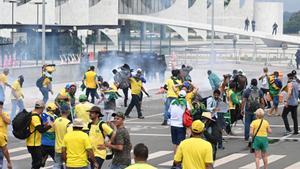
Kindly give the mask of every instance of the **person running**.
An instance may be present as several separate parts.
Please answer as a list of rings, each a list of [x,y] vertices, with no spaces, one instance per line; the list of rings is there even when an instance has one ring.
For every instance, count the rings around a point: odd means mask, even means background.
[[[252,122],[250,126],[251,126],[250,130],[250,134],[252,138],[255,136],[254,141],[253,139],[252,147],[255,151],[255,157],[256,169],[260,169],[260,158],[264,159],[263,160],[264,165],[264,169],[267,169],[268,167],[268,157],[267,153],[268,147],[268,137],[267,139],[268,134],[272,133],[272,131],[271,129],[268,121],[264,119],[264,110],[260,108],[261,109],[257,109],[255,113],[257,119]]]
[[[109,142],[105,143],[106,147],[107,147],[113,150],[114,154],[112,161],[112,163],[110,169],[123,169],[127,167],[131,164],[131,157],[130,153],[132,148],[132,145],[130,140],[130,136],[128,130],[124,127],[125,116],[123,113],[119,112],[113,114],[114,120],[112,124],[117,128],[115,137],[112,142]]]
[[[86,87],[86,95],[88,99],[90,94],[91,96],[91,103],[95,104],[95,97],[97,93],[97,83],[98,85],[97,75],[95,71],[95,67],[93,66],[90,67],[90,68],[84,75],[83,81]]]
[[[128,75],[129,77],[131,73],[130,72],[130,68],[127,68],[126,64],[125,64],[121,67],[121,71],[119,73],[116,69],[112,69],[114,70],[112,71],[114,75],[114,83],[116,83],[118,87],[118,88],[122,89],[124,96],[124,107],[127,107],[128,96],[129,86],[130,88],[130,83],[128,79]]]
[[[7,68],[3,69],[3,73],[1,74],[0,75],[0,101],[4,102],[5,100],[5,87],[8,86],[6,87],[11,87],[8,83],[8,78],[9,70],[10,69]]]
[[[101,93],[102,101],[104,101],[104,117],[102,119],[105,121],[110,121],[112,113],[114,113],[116,109],[116,99],[118,98],[117,91],[111,87],[110,87],[109,83],[105,81],[102,85],[101,88]]]
[[[45,166],[46,161],[48,158],[48,154],[55,162],[54,154],[55,156],[55,135],[53,127],[46,132],[42,134],[42,147],[43,161],[42,166]],[[56,103],[50,103],[47,105],[46,112],[42,113],[41,117],[42,121],[43,124],[48,123],[54,123],[54,122],[57,117],[55,114],[57,107],[55,104]]]
[[[18,112],[22,112],[24,109],[24,101],[23,103],[24,95],[22,89],[23,84],[24,80],[24,78],[21,74],[16,81],[12,84],[11,89],[11,97],[12,109],[11,116],[12,120],[14,118],[16,114],[17,108],[18,106]]]
[[[255,111],[260,108],[264,108],[264,102],[263,93],[262,91],[258,89],[257,85],[258,83],[256,79],[252,79],[251,82],[251,86],[244,91],[243,94],[243,98],[241,106],[241,114],[245,117],[244,130],[244,137],[245,141],[248,141],[249,139],[250,125],[253,120],[255,120]]]
[[[210,70],[207,71],[207,72],[210,85],[211,85],[212,90],[220,89],[219,88],[219,87],[221,83],[221,81],[219,77],[214,73]]]
[[[52,83],[52,75],[46,71],[44,73],[43,71],[42,77],[41,77],[37,80],[36,84],[43,96],[43,100],[46,104],[49,99],[49,91],[53,96]]]
[[[92,146],[88,135],[82,131],[84,125],[81,119],[74,119],[73,126],[73,131],[69,132],[65,135],[63,139],[62,150],[62,158],[63,160],[66,164],[67,169],[72,169],[77,168],[84,169],[88,169],[89,162],[88,158],[93,164],[95,169],[98,169],[98,163],[97,163],[92,150]]]
[[[154,167],[147,163],[148,155],[149,154],[148,147],[144,144],[142,143],[138,143],[140,144],[135,145],[133,151],[135,164],[133,164],[126,168],[124,169],[156,169],[158,168]]]
[[[275,110],[275,114],[276,116],[280,116],[279,111],[278,113],[279,97],[280,90],[282,87],[282,83],[280,79],[279,78],[279,72],[275,71],[271,77],[269,79],[269,92],[270,96],[273,101],[273,106],[270,110],[268,114],[268,116],[272,116],[273,115],[273,111]]]
[[[75,107],[74,113],[76,117],[77,118],[81,119],[83,122],[85,126],[84,128],[86,128],[89,122],[90,122],[89,113],[88,111],[94,106],[93,104],[88,102],[87,96],[85,94],[81,94],[79,97],[79,105],[78,103]]]
[[[140,78],[141,77],[141,73],[137,73],[134,77],[129,78],[130,82],[131,90],[131,94],[132,96],[131,101],[127,109],[126,108],[125,116],[126,118],[130,118],[130,116],[129,115],[134,106],[135,106],[137,110],[139,120],[140,119],[144,119],[144,116],[142,115],[141,108],[139,102],[140,98],[140,93],[143,92],[149,97],[149,95],[145,90],[143,86],[142,82]]]
[[[9,113],[3,112],[3,103],[4,102],[0,101],[0,146],[1,150],[0,155],[0,168],[2,169],[3,167],[3,154],[6,159],[7,163],[7,167],[8,169],[12,169],[12,162],[11,162],[9,153],[7,145],[8,143],[8,139],[7,126],[11,123],[10,118],[8,114]]]
[[[261,88],[260,88],[264,95],[264,98],[266,98],[267,95],[269,91],[269,81],[268,68],[266,67],[263,68],[263,73],[264,73],[263,75],[259,77],[259,79],[261,82]],[[271,104],[269,100],[265,99],[265,105],[266,105],[268,109],[271,108]]]
[[[162,124],[163,125],[167,125],[167,121],[168,121],[170,115],[168,111],[169,109],[170,103],[171,105],[172,100],[176,99],[178,96],[178,92],[181,90],[179,89],[182,84],[181,80],[178,78],[180,73],[180,72],[177,68],[176,70],[172,70],[172,76],[167,80],[165,84],[164,89],[167,90],[167,98],[165,102],[164,111],[164,120]]]
[[[72,129],[71,126],[70,128],[71,122],[68,118],[69,114],[70,114],[70,110],[68,106],[64,106],[60,109],[61,117],[56,118],[53,124],[53,128],[55,133],[55,161],[53,169],[63,169],[62,152],[62,146],[64,137],[68,131],[69,132],[73,130]]]
[[[293,134],[295,135],[299,134],[298,129],[297,109],[298,105],[298,96],[299,98],[298,84],[292,73],[290,73],[286,76],[288,76],[287,93],[287,99],[285,102],[282,114],[282,118],[285,126],[286,132],[285,134],[287,135],[291,133],[291,131],[288,120],[287,116],[291,111],[291,115],[294,125],[294,130]]]
[[[178,167],[181,163],[183,169],[190,169],[194,168],[201,169],[210,169],[212,168],[213,160],[213,152],[211,144],[209,142],[202,139],[201,136],[203,133],[205,126],[200,120],[197,120],[192,123],[192,137],[185,140],[181,142],[177,149],[177,151],[174,157],[174,164]]]
[[[35,103],[34,111],[33,109],[32,112],[32,117],[29,128],[30,128],[31,135],[27,138],[26,139],[26,143],[28,151],[31,154],[32,162],[31,168],[34,169],[39,169],[42,167],[43,163],[43,156],[42,152],[41,141],[42,133],[44,133],[51,128],[51,123],[48,123],[48,122],[44,124],[42,123],[40,115],[42,114],[44,109],[45,109],[45,105],[43,101],[41,100],[40,100]]]
[[[183,90],[182,89],[179,93],[179,94],[178,98],[177,98],[171,102],[169,109],[169,111],[171,115],[170,119],[171,133],[172,142],[174,146],[174,153],[175,155],[178,145],[185,139],[186,135],[186,129],[183,125],[183,115],[186,110],[186,109],[190,110],[189,104],[187,102],[185,98],[186,96],[186,92]]]
[[[106,151],[105,141],[106,137],[112,138],[112,140],[115,136],[114,130],[106,123],[101,120],[101,116],[102,118],[103,116],[99,107],[95,106],[89,110],[89,116],[91,120],[91,121],[88,126],[89,130],[89,136],[93,150],[96,161],[98,165],[98,168],[100,169],[105,159],[107,154]],[[94,168],[94,164],[92,163],[91,162],[91,167],[92,169]]]

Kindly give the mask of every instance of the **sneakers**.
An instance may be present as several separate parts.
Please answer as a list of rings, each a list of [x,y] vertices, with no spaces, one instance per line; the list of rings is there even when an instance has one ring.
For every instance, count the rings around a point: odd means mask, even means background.
[[[125,115],[125,118],[132,118],[128,115]]]
[[[298,132],[294,132],[293,135],[298,135],[300,133]]]
[[[291,131],[286,131],[284,134],[284,136],[286,136],[292,134]]]
[[[162,124],[160,124],[164,126],[168,125],[167,120],[164,120]]]
[[[144,119],[146,117],[142,116],[138,116],[138,119]]]

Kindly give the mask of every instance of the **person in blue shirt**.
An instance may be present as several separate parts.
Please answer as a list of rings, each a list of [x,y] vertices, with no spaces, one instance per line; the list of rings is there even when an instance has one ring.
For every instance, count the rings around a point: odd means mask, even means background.
[[[48,157],[49,154],[54,161],[55,147],[55,134],[53,128],[51,128],[46,132],[42,134],[42,146],[43,162],[43,166],[45,166],[46,161]],[[55,114],[58,108],[57,107],[55,104],[56,103],[49,103],[47,106],[47,112],[42,113],[41,117],[42,121],[43,124],[47,123],[52,124],[55,120],[57,117]]]

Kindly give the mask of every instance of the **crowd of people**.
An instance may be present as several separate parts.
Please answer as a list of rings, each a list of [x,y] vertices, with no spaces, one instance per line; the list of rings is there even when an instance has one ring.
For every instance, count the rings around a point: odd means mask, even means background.
[[[8,169],[13,168],[7,146],[7,131],[12,119],[13,134],[17,138],[26,140],[26,146],[32,158],[31,169],[38,169],[44,166],[49,155],[53,160],[55,169],[61,169],[65,166],[70,169],[77,168],[83,169],[92,168],[101,168],[105,160],[111,160],[110,169],[137,169],[142,168],[156,169],[147,163],[148,153],[148,147],[142,143],[135,145],[133,149],[135,164],[131,164],[131,153],[132,145],[129,132],[124,125],[125,119],[131,118],[130,114],[133,108],[136,107],[138,119],[144,119],[142,108],[143,94],[150,96],[143,87],[146,80],[142,69],[132,70],[126,63],[117,69],[111,70],[114,81],[110,84],[95,72],[95,66],[90,66],[89,70],[84,73],[81,88],[85,93],[76,98],[77,84],[68,84],[58,93],[53,102],[49,102],[49,92],[53,94],[52,87],[52,74],[55,70],[55,65],[47,65],[43,67],[41,77],[37,80],[36,85],[43,95],[43,99],[35,102],[34,109],[28,113],[24,107],[22,87],[25,78],[21,74],[11,86],[6,80],[10,70],[6,69],[0,75],[0,145],[1,149],[0,166],[3,162],[3,155],[6,159]],[[162,125],[170,125],[171,140],[174,147],[174,160],[172,168],[199,168],[204,169],[213,168],[213,164],[217,157],[217,149],[226,149],[223,145],[223,134],[235,134],[231,127],[239,120],[244,121],[244,139],[255,152],[256,168],[260,167],[260,158],[263,158],[264,165],[267,169],[268,134],[272,132],[269,123],[264,117],[265,111],[270,116],[282,116],[286,130],[285,134],[298,134],[297,108],[299,95],[298,86],[299,81],[296,71],[287,74],[288,79],[287,84],[283,86],[282,73],[277,71],[270,74],[267,67],[263,69],[263,75],[257,78],[253,78],[248,86],[248,80],[245,73],[241,70],[233,70],[232,74],[224,74],[222,81],[212,69],[207,71],[209,81],[213,91],[211,96],[202,98],[198,88],[193,82],[190,73],[193,67],[184,65],[179,69],[171,70],[171,77],[166,80],[165,84],[159,91],[166,95]],[[5,99],[5,87],[11,88],[11,95],[12,111],[10,115],[2,110]],[[125,113],[117,112],[116,100],[123,96],[117,90],[123,90]],[[293,133],[289,126],[287,115],[291,112],[294,125]],[[281,114],[278,109],[279,103],[283,103],[284,107]],[[127,107],[129,89],[131,93],[131,101]],[[286,98],[281,94],[286,92]]]

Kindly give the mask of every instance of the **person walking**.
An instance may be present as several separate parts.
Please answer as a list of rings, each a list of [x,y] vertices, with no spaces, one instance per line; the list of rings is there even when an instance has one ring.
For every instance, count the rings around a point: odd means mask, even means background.
[[[255,32],[256,25],[256,21],[254,20],[252,20],[251,23],[252,28],[252,32]]]
[[[219,88],[219,87],[221,83],[221,81],[219,77],[214,73],[210,70],[207,71],[207,72],[210,85],[211,85],[212,90],[220,89]]]
[[[8,83],[8,78],[9,70],[10,69],[7,68],[3,69],[3,72],[4,73],[0,74],[0,101],[4,102],[5,100],[5,89],[7,85],[7,87],[11,87]]]
[[[275,22],[272,27],[273,28],[272,35],[276,35],[277,34],[278,24]]]
[[[264,101],[265,107],[266,105],[268,109],[271,108],[271,104],[269,100],[265,99],[267,96],[269,92],[269,80],[268,69],[269,68],[265,67],[263,69],[263,75],[259,77],[259,79],[261,82],[261,86],[260,90],[263,92],[264,96]]]
[[[286,76],[288,76],[287,93],[287,99],[285,102],[285,103],[282,114],[282,118],[285,126],[286,132],[285,134],[287,135],[291,133],[291,131],[288,120],[287,115],[291,112],[292,119],[294,124],[294,130],[293,134],[295,135],[299,134],[298,129],[297,109],[298,105],[298,96],[299,98],[298,84],[292,73],[290,73]]]
[[[255,159],[256,169],[260,169],[260,158],[264,159],[263,160],[264,165],[264,169],[267,169],[268,167],[268,156],[267,152],[268,148],[268,134],[272,133],[272,131],[271,129],[268,121],[264,119],[264,110],[260,108],[261,109],[257,109],[255,113],[257,119],[252,122],[250,126],[251,126],[250,130],[250,134],[252,138],[254,138],[253,142],[252,143],[252,147],[255,151]]]
[[[273,101],[273,106],[270,110],[268,114],[268,116],[272,116],[273,115],[273,111],[275,111],[275,115],[280,116],[279,111],[278,113],[279,97],[280,90],[282,87],[282,82],[279,78],[279,72],[275,71],[271,77],[270,76],[268,80],[269,84],[269,92],[270,96]]]
[[[162,124],[163,125],[168,125],[167,122],[170,116],[169,112],[168,112],[170,104],[171,104],[172,100],[176,99],[178,96],[179,88],[182,84],[182,82],[179,78],[180,71],[177,69],[171,71],[172,75],[166,82],[164,86],[164,89],[167,90],[167,97],[165,102],[164,111],[164,120]]]
[[[253,120],[255,120],[255,111],[260,108],[264,108],[264,100],[263,93],[262,91],[258,89],[257,85],[258,83],[256,79],[252,79],[251,82],[250,87],[246,89],[243,93],[243,97],[241,107],[241,114],[245,117],[244,130],[244,137],[245,141],[249,141],[250,125]]]
[[[132,145],[130,140],[130,136],[128,130],[124,127],[125,116],[123,113],[119,112],[113,114],[114,120],[112,124],[117,128],[115,138],[110,142],[105,143],[106,147],[107,147],[113,150],[114,154],[112,161],[112,163],[110,169],[123,169],[127,167],[131,164],[131,157],[130,153],[132,148]]]
[[[101,99],[104,103],[104,117],[102,119],[107,122],[108,121],[110,121],[112,113],[114,113],[116,109],[116,100],[118,97],[117,90],[116,90],[111,87],[110,87],[109,83],[105,81],[105,82],[102,83],[101,88]]]
[[[93,104],[88,102],[88,99],[86,95],[85,94],[81,94],[79,97],[79,104],[76,105],[74,111],[74,115],[75,113],[76,118],[78,118],[82,120],[85,126],[85,129],[90,121],[89,113],[88,111],[95,105]]]
[[[84,78],[83,80],[86,87],[86,95],[88,99],[89,97],[90,94],[91,96],[91,103],[95,104],[95,100],[98,84],[97,75],[95,71],[95,67],[93,66],[91,66],[89,70],[84,74]]]
[[[22,89],[23,84],[24,80],[24,78],[21,74],[16,81],[12,84],[11,89],[11,97],[12,109],[11,118],[14,118],[16,114],[17,108],[18,106],[18,112],[22,112],[24,109],[24,101],[23,103],[24,95]]]
[[[42,147],[43,161],[42,166],[45,166],[45,164],[48,158],[48,154],[55,162],[54,154],[55,156],[55,135],[53,127],[46,132],[42,134]],[[57,109],[57,106],[54,104],[56,103],[50,103],[47,105],[46,112],[42,113],[41,117],[42,121],[43,124],[48,123],[54,123],[54,122],[57,117],[55,113]]]
[[[131,94],[132,96],[131,101],[125,112],[125,116],[126,118],[130,118],[130,116],[129,115],[134,106],[135,106],[137,110],[139,120],[140,119],[144,119],[144,116],[142,114],[140,105],[139,100],[140,102],[140,93],[143,92],[149,97],[149,95],[145,90],[143,86],[142,82],[140,78],[141,77],[141,73],[137,73],[134,77],[129,78],[130,82],[131,90]]]
[[[183,169],[190,169],[194,168],[201,169],[212,169],[213,159],[213,152],[211,144],[207,141],[206,141],[200,137],[203,133],[205,127],[204,123],[199,120],[195,120],[192,124],[192,137],[185,140],[181,142],[177,149],[176,153],[174,157],[174,164],[179,167],[181,163]]]
[[[248,16],[245,21],[245,25],[244,30],[247,31],[248,31],[248,29],[250,22],[248,18]]]
[[[65,106],[61,107],[60,110],[61,117],[56,118],[53,124],[53,128],[55,133],[55,156],[54,165],[53,169],[65,169],[63,168],[62,153],[62,146],[64,137],[68,131],[69,132],[72,131],[71,122],[68,118],[69,114],[70,114],[70,110],[69,106]]]
[[[99,169],[101,169],[101,167],[106,158],[107,152],[106,154],[106,150],[105,141],[106,137],[110,138],[114,138],[115,136],[114,130],[106,123],[101,120],[101,117],[103,117],[100,107],[94,106],[89,111],[89,116],[91,120],[92,121],[88,124],[89,132],[89,136],[91,143],[94,155]],[[94,164],[92,163],[91,162],[91,167],[92,169],[94,168]]]
[[[42,123],[40,115],[42,114],[44,109],[45,109],[45,105],[43,101],[41,100],[40,100],[35,103],[34,111],[33,109],[32,112],[32,117],[29,128],[31,133],[29,137],[27,138],[26,139],[26,143],[29,154],[30,153],[32,160],[31,168],[34,169],[39,169],[42,167],[43,159],[42,151],[41,142],[42,133],[44,133],[51,128],[51,123],[48,123],[48,122],[44,124]]]
[[[0,157],[0,169],[4,168],[3,167],[3,154],[6,159],[7,163],[7,167],[8,169],[12,169],[12,163],[10,159],[10,155],[9,153],[7,143],[8,145],[8,138],[7,127],[11,122],[10,118],[7,112],[3,112],[3,103],[4,102],[0,101],[0,150],[1,148]]]
[[[46,104],[49,99],[49,91],[53,96],[52,83],[52,74],[51,74],[46,71],[44,72],[43,72],[42,76],[37,80],[36,84],[40,91],[43,96],[43,100],[45,104]]]
[[[298,49],[295,55],[296,57],[295,61],[296,59],[296,65],[298,70],[299,70],[300,58],[300,49]]]
[[[79,168],[80,169],[88,169],[89,162],[88,158],[93,163],[94,167],[94,169],[98,169],[98,163],[97,163],[92,150],[92,146],[88,135],[82,131],[84,125],[81,119],[74,119],[73,126],[73,131],[67,133],[64,137],[62,147],[62,158],[65,163],[66,163],[66,168],[69,169]]]
[[[190,107],[185,98],[186,96],[186,92],[183,90],[182,89],[179,93],[179,94],[178,98],[177,98],[171,102],[169,109],[170,115],[171,115],[170,120],[171,132],[171,136],[172,142],[174,146],[174,153],[175,155],[178,145],[185,139],[186,135],[186,129],[183,124],[183,115],[186,110],[186,109],[190,110]]]
[[[118,88],[122,89],[123,95],[124,93],[124,107],[127,107],[128,96],[129,86],[130,88],[130,83],[128,79],[129,78],[123,79],[122,76],[121,72],[119,72],[115,69],[112,70],[112,71],[114,75],[114,81]],[[126,73],[123,73],[123,77],[125,74]],[[123,71],[124,72],[126,69],[123,70]],[[127,74],[130,74],[130,70],[129,73]]]
[[[140,143],[136,145],[135,144],[133,152],[135,164],[133,164],[126,168],[124,169],[156,169],[158,168],[154,167],[147,163],[147,161],[149,153],[148,148],[145,144],[141,143]]]

